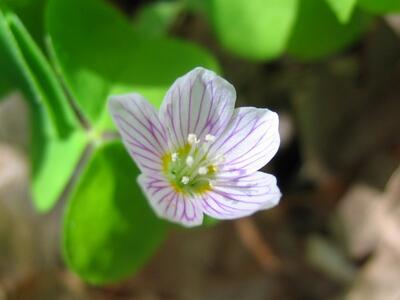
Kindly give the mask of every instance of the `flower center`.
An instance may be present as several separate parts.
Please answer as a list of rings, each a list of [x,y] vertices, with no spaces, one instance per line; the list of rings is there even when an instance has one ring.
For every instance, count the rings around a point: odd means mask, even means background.
[[[178,149],[174,152],[168,153],[164,156],[163,163],[163,169],[166,176],[177,191],[190,194],[197,194],[205,192],[211,189],[213,180],[216,176],[218,169],[218,165],[223,162],[224,158],[220,155],[210,155],[209,151],[210,147],[215,140],[213,135],[207,134],[203,140],[198,139],[196,135],[192,133],[190,133],[187,138],[187,144],[182,148]]]

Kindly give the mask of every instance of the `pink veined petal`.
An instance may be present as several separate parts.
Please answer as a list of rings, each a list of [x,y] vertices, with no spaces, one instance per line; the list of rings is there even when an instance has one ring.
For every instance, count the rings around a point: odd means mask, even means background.
[[[186,227],[191,227],[201,225],[203,221],[203,213],[199,204],[199,202],[194,199],[177,192],[171,187],[170,183],[166,182],[164,178],[154,175],[148,175],[142,174],[138,176],[138,181],[148,199],[151,206],[157,215],[161,218],[177,223],[179,223]]]
[[[215,180],[214,189],[210,192],[201,196],[202,207],[205,214],[217,219],[234,219],[250,215],[258,211],[270,208],[278,204],[281,196],[280,191],[276,183],[276,178],[272,175],[261,172],[257,172],[253,174],[233,179],[221,180]]]
[[[225,176],[239,176],[247,174],[251,174],[260,169],[268,163],[276,153],[279,147],[280,139],[278,128],[279,122],[277,114],[267,109],[261,109],[250,107],[236,108],[232,119],[223,135],[213,144],[210,151],[225,156],[224,162],[220,167]]]
[[[233,111],[236,98],[236,93],[234,87],[228,82],[211,71],[198,67],[185,75],[177,79],[168,91],[160,108],[160,119],[167,128],[171,141],[176,147],[183,147],[187,142],[188,133],[194,133],[201,139],[208,134],[215,136],[219,136],[228,124],[232,116]]]
[[[163,125],[160,123],[157,112],[155,109],[145,98],[138,94],[125,94],[127,95],[112,96],[109,100],[109,110],[122,138],[124,144],[129,153],[142,172],[147,173],[160,173],[162,169],[162,157],[168,150],[168,141],[166,131]]]

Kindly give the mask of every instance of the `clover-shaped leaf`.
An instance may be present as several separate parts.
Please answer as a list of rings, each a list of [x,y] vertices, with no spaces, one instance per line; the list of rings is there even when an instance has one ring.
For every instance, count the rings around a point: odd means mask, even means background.
[[[307,60],[320,58],[334,53],[343,49],[357,39],[365,31],[370,20],[370,17],[358,10],[355,10],[350,20],[345,24],[340,23],[333,12],[325,1],[315,0],[302,0],[296,21],[288,45],[288,53],[298,58]]]
[[[78,273],[84,279],[95,284],[119,280],[129,275],[139,268],[154,251],[163,239],[166,227],[165,223],[156,217],[144,199],[142,192],[135,182],[136,178],[139,173],[137,169],[123,147],[121,142],[113,142],[98,147],[88,163],[68,205],[64,221],[63,248],[65,258],[71,269]]]
[[[333,11],[336,15],[338,19],[341,23],[347,23],[350,19],[352,15],[354,9],[357,3],[357,0],[326,0],[327,2],[330,6]]]
[[[31,142],[32,180],[32,192],[35,205],[41,211],[46,211],[52,207],[60,197],[71,177],[75,167],[83,151],[85,144],[85,138],[77,120],[52,69],[39,48],[30,36],[16,15],[10,12],[5,15],[0,12],[0,49],[6,56],[0,55],[0,62],[4,61],[8,71],[8,80],[4,86],[4,92],[11,89],[20,89],[25,95],[31,110]]]
[[[295,20],[298,7],[298,0],[273,0],[267,1],[263,0],[243,1],[217,0],[211,0],[208,12],[213,25],[221,43],[232,52],[249,59],[260,60],[274,59],[283,53],[291,32]]]
[[[140,91],[150,99],[154,104],[159,105],[165,93],[166,89],[177,76],[184,73],[197,65],[202,65],[216,69],[216,64],[213,58],[196,46],[169,38],[150,38],[133,30],[132,25],[107,3],[95,0],[53,0],[49,2],[47,23],[54,57],[77,104],[87,118],[97,130],[114,128],[107,114],[105,104],[107,97],[116,92],[133,90]]]

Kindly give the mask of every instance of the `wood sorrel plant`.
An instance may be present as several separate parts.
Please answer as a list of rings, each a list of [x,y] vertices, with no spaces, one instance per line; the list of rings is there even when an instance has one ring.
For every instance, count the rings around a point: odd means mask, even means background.
[[[0,96],[18,88],[23,93],[30,108],[32,124],[29,128],[31,132],[30,158],[31,164],[31,189],[33,202],[39,212],[49,212],[62,197],[64,207],[61,230],[62,254],[68,267],[84,280],[94,284],[100,284],[118,281],[131,275],[147,262],[165,238],[169,225],[154,215],[138,185],[131,179],[139,176],[139,171],[114,133],[115,127],[108,113],[106,102],[109,95],[135,89],[151,99],[161,99],[152,102],[155,106],[159,105],[169,83],[188,70],[199,64],[217,70],[218,65],[212,55],[193,44],[164,37],[149,39],[146,34],[132,30],[132,26],[108,1],[90,0],[47,0],[45,19],[26,24],[46,24],[46,42],[39,46],[26,29],[17,12],[0,0]],[[32,1],[30,8],[38,8],[36,1]],[[49,47],[45,53],[43,47]],[[50,53],[51,59],[45,54]],[[7,1],[11,5],[14,1]]]
[[[198,67],[175,81],[166,95],[159,112],[139,94],[130,94],[110,97],[109,108],[113,119],[119,130],[126,148],[143,173],[137,179],[157,215],[168,220],[190,227],[203,224],[203,213],[218,219],[234,219],[249,215],[259,210],[271,208],[278,203],[281,195],[274,176],[257,171],[269,162],[279,148],[278,118],[277,114],[267,109],[261,109],[252,107],[234,108],[236,94],[233,86],[210,70]]]

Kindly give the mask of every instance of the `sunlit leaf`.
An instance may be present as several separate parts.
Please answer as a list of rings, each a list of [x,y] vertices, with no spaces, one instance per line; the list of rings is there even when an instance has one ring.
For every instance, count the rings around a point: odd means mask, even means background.
[[[106,100],[109,95],[119,91],[136,91],[141,92],[151,100],[154,104],[159,105],[168,86],[179,76],[196,66],[200,65],[211,68],[215,68],[216,64],[213,58],[199,48],[187,43],[164,38],[150,38],[133,31],[132,25],[128,22],[107,2],[96,0],[51,0],[48,7],[47,22],[53,48],[53,53],[68,86],[82,111],[98,130],[113,127],[106,111]]]
[[[336,17],[325,1],[317,0],[302,0],[298,14],[288,46],[288,52],[294,56],[303,59],[317,59],[332,54],[345,48],[358,39],[366,29],[370,21],[370,17],[355,9],[352,17],[347,24],[341,24]]]
[[[136,182],[138,171],[121,143],[111,143],[97,148],[85,170],[68,205],[64,219],[63,248],[65,258],[69,266],[85,280],[97,284],[119,280],[128,276],[142,266],[163,240],[166,224],[154,215]]]
[[[33,150],[32,159],[33,168],[32,185],[32,191],[34,203],[37,209],[42,212],[50,210],[61,196],[70,180],[73,173],[76,168],[85,148],[87,144],[87,137],[83,132],[77,131],[66,138],[60,139],[47,136],[37,136],[41,133],[33,133],[33,139],[38,138],[38,140],[31,141],[36,148]]]
[[[338,19],[341,23],[347,23],[351,17],[354,9],[357,2],[357,0],[326,0],[327,2],[330,6],[333,11],[336,15]]]
[[[0,13],[0,31],[4,44],[9,46],[9,50],[15,63],[10,69],[12,73],[10,87],[21,89],[24,93],[30,105],[32,124],[31,129],[32,191],[35,205],[41,211],[46,211],[52,207],[59,198],[68,183],[85,146],[85,138],[71,109],[59,83],[48,62],[15,15],[9,13],[6,18]]]
[[[209,14],[216,32],[220,41],[226,48],[243,57],[252,59],[263,60],[275,58],[281,54],[284,50],[294,23],[296,17],[298,6],[298,0],[255,0],[251,1],[231,0],[210,0]]]
[[[134,21],[134,28],[138,33],[145,34],[157,37],[165,35],[173,24],[176,18],[181,11],[183,7],[182,2],[178,1],[162,1],[158,2],[150,3],[141,8],[136,17]]]
[[[78,127],[78,122],[71,108],[60,84],[47,60],[17,17],[10,13],[7,18],[10,29],[21,54],[26,64],[23,71],[25,72],[31,82],[32,88],[37,95],[38,105],[42,106],[50,120],[51,125],[55,127],[56,135],[62,137],[67,136],[74,128]]]

